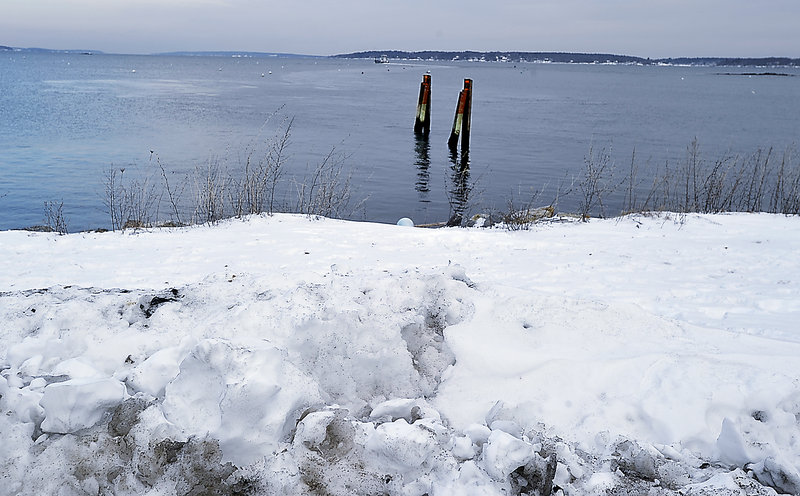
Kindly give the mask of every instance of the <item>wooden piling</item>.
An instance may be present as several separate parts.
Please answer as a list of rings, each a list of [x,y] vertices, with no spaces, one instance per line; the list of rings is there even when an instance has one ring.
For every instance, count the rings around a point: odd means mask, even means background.
[[[458,146],[459,138],[461,138],[462,153],[469,149],[469,140],[471,120],[472,84],[472,79],[464,79],[464,89],[460,92],[450,137],[448,141],[448,145],[451,150],[456,150]]]
[[[472,88],[472,79],[464,79],[464,86],[465,98],[464,113],[462,122],[461,137],[461,149],[462,153],[468,152],[469,148],[471,125]]]
[[[430,131],[430,115],[431,111],[430,107],[431,89],[431,76],[427,74],[423,76],[423,80],[420,87],[414,130],[415,133],[427,136]]]
[[[459,95],[451,133],[448,141],[448,145],[451,150],[455,151],[458,146],[458,140],[460,132],[461,132],[464,106],[464,93],[462,89]]]

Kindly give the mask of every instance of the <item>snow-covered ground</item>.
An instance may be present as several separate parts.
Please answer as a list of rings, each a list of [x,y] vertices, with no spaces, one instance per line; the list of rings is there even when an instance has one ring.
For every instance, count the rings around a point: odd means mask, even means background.
[[[426,229],[280,215],[226,221],[217,226],[117,233],[46,234],[17,231],[0,232],[0,494],[342,494],[444,495],[543,494],[761,495],[800,492],[800,218],[755,214],[669,216],[664,214],[578,222],[548,222],[524,231],[493,229]]]

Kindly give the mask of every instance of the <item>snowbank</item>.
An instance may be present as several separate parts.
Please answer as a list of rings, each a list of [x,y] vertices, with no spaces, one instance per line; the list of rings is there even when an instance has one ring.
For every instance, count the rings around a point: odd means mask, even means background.
[[[637,216],[586,223],[553,222],[525,231],[466,229],[431,230],[280,215],[225,222],[220,225],[133,233],[83,233],[64,236],[16,231],[0,232],[0,494],[288,494],[708,494],[800,493],[800,257],[800,218],[741,214],[711,216]]]

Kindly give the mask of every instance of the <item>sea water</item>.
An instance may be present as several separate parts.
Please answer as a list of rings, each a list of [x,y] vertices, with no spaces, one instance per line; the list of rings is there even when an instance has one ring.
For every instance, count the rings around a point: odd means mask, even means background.
[[[186,202],[202,171],[212,167],[233,172],[292,121],[283,175],[276,197],[281,206],[291,209],[314,169],[330,155],[350,178],[351,206],[348,217],[388,223],[407,216],[417,224],[446,221],[454,210],[485,211],[507,209],[510,202],[551,204],[557,196],[559,210],[576,210],[580,198],[570,192],[588,157],[606,154],[621,178],[629,168],[634,152],[640,176],[657,167],[686,160],[687,148],[695,139],[704,158],[711,161],[730,154],[748,155],[772,147],[778,154],[795,146],[800,138],[800,73],[797,68],[757,69],[699,67],[414,61],[377,64],[372,61],[323,58],[96,55],[46,53],[0,52],[0,230],[43,224],[46,201],[61,204],[70,231],[111,226],[106,189],[111,170],[119,177],[136,177],[150,188],[162,187],[162,170]],[[452,155],[447,146],[457,99],[465,77],[474,80],[470,156]],[[426,141],[414,137],[413,126],[420,81],[426,72],[432,75],[431,135]],[[781,72],[788,76],[753,76],[745,72]],[[161,217],[168,217],[169,209],[162,196]]]

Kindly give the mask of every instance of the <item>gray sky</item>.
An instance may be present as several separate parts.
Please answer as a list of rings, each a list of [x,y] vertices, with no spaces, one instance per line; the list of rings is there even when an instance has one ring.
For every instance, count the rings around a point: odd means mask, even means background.
[[[99,50],[122,53],[147,53],[183,50],[231,50],[298,53],[324,55],[365,50],[497,50],[599,52],[657,58],[673,56],[777,56],[800,57],[800,1],[796,0],[449,0],[407,0],[401,3],[382,0],[285,0],[280,2],[249,0],[0,0],[0,44],[12,46]]]

